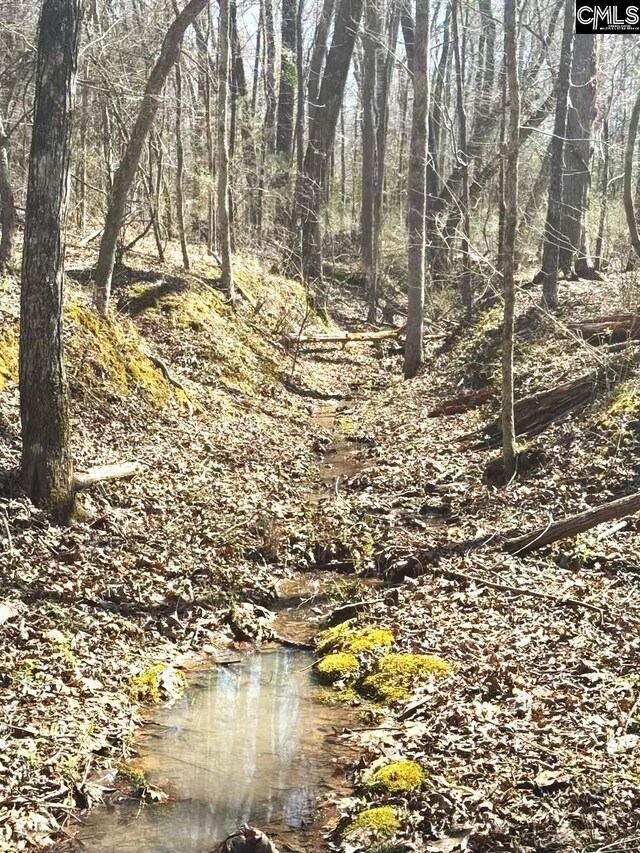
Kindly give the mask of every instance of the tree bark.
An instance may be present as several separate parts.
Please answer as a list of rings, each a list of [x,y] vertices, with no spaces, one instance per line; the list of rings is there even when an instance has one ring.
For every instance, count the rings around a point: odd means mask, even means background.
[[[176,153],[176,219],[177,223],[184,269],[188,271],[191,267],[186,234],[184,208],[184,151],[182,127],[182,76],[179,58],[175,66],[175,92],[176,96],[175,119]]]
[[[591,34],[577,34],[575,38],[571,74],[565,150],[565,172],[563,180],[562,223],[562,242],[559,252],[559,268],[568,279],[579,277],[593,278],[595,271],[592,266],[587,247],[587,238],[585,221],[588,208],[591,179],[591,164],[593,152],[592,130],[596,111],[596,85],[597,73],[596,50],[596,36]]]
[[[368,306],[368,322],[375,323],[377,311],[377,259],[375,225],[375,201],[377,193],[378,172],[377,167],[378,156],[377,141],[377,91],[379,52],[381,34],[379,0],[365,0],[365,24],[362,36],[364,52],[362,92],[363,120],[362,132],[361,209],[361,260],[366,283]]]
[[[504,224],[502,262],[504,304],[502,364],[502,435],[505,484],[512,479],[516,471],[517,450],[514,411],[513,357],[514,341],[515,293],[515,245],[517,229],[518,170],[520,113],[520,96],[517,53],[518,41],[517,14],[517,0],[505,0],[504,19],[504,36],[505,70],[507,81],[509,101],[509,116],[504,183]]]
[[[218,95],[218,109],[217,122],[218,126],[217,149],[217,212],[219,245],[221,258],[221,286],[228,291],[230,300],[235,301],[235,293],[233,276],[230,220],[229,213],[229,161],[228,138],[228,98],[230,63],[230,31],[231,27],[228,0],[219,0],[219,30],[218,75],[219,84]]]
[[[574,0],[566,0],[562,44],[556,90],[556,105],[553,135],[551,143],[551,168],[547,214],[545,228],[542,266],[540,275],[535,279],[543,284],[543,304],[552,309],[557,307],[558,301],[557,285],[562,216],[562,205],[564,158],[564,145],[567,123],[567,107],[574,38]]]
[[[624,207],[632,245],[635,252],[640,258],[640,238],[634,206],[632,183],[634,157],[640,117],[640,92],[639,92],[633,107],[629,123],[629,127],[624,164]]]
[[[277,114],[276,145],[276,152],[280,154],[285,158],[287,166],[291,160],[294,123],[294,109],[297,74],[296,65],[296,27],[297,5],[296,0],[282,0],[281,41],[281,51],[280,74]]]
[[[404,377],[408,380],[416,375],[423,362],[423,326],[425,274],[425,212],[427,143],[429,96],[429,76],[428,69],[430,14],[429,0],[416,0],[416,15],[412,65],[413,85],[413,106],[410,149],[408,171],[408,208],[407,219],[408,241],[408,263],[407,286],[408,293],[407,322],[404,362]]]
[[[34,503],[46,507],[59,520],[67,519],[74,507],[73,466],[70,444],[69,403],[63,359],[62,324],[62,298],[64,267],[64,230],[68,206],[71,121],[75,89],[80,21],[80,0],[44,0],[39,25],[34,116],[27,195],[22,276],[20,338],[20,407],[22,427],[21,479],[24,490]]]
[[[625,516],[633,515],[640,511],[640,493],[637,493],[605,503],[597,507],[544,526],[518,538],[508,540],[504,545],[504,549],[513,554],[521,554],[540,549],[558,540],[575,536],[605,522],[612,521]]]
[[[108,313],[112,276],[115,262],[118,237],[124,215],[128,192],[136,172],[144,144],[160,104],[160,97],[170,71],[178,60],[182,39],[186,30],[207,5],[207,0],[191,0],[172,23],[164,39],[159,56],[149,76],[136,121],[122,159],[114,177],[113,186],[110,196],[96,272],[96,307],[104,317]]]
[[[332,44],[326,59],[325,70],[311,121],[297,208],[302,234],[302,269],[303,277],[315,292],[318,297],[322,288],[322,265],[321,222],[325,181],[328,161],[332,151],[347,78],[363,7],[363,0],[342,0],[336,19]]]
[[[0,245],[0,273],[5,272],[12,256],[15,237],[16,225],[16,208],[9,167],[8,148],[8,142],[2,117],[0,115],[0,226],[1,230]]]

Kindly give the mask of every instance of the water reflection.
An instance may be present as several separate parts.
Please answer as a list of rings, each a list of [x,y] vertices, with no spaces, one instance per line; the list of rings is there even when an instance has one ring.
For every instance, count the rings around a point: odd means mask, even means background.
[[[326,736],[332,731],[336,712],[313,701],[316,689],[309,668],[311,655],[296,650],[286,649],[245,656],[239,665],[217,667],[199,678],[205,682],[202,687],[190,690],[180,702],[153,717],[162,728],[148,729],[140,742],[140,764],[153,784],[169,793],[171,802],[142,807],[132,802],[94,811],[77,839],[91,853],[204,853],[243,821],[264,827],[275,823],[298,829],[313,819],[319,788],[329,782],[335,766],[335,751],[327,747]]]

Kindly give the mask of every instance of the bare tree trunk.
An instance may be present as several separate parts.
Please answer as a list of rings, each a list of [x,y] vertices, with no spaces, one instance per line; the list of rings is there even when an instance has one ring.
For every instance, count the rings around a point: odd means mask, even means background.
[[[376,249],[376,265],[379,270],[382,246],[381,239],[385,206],[385,178],[387,143],[389,118],[389,100],[396,58],[393,50],[388,50],[385,60],[383,51],[380,51],[378,65],[379,73],[377,99],[377,179],[376,194],[374,202],[374,245]],[[388,29],[389,33],[388,44],[393,46],[397,43],[400,18],[400,7],[397,0],[391,0]]]
[[[423,362],[423,326],[425,274],[425,225],[426,167],[429,97],[429,74],[428,69],[430,14],[429,0],[416,0],[416,14],[412,69],[413,77],[413,107],[410,150],[408,172],[408,211],[407,218],[408,240],[408,263],[407,286],[408,291],[407,322],[404,361],[404,379],[415,377]]]
[[[235,298],[235,293],[232,264],[231,234],[229,212],[229,162],[228,139],[228,98],[230,63],[230,35],[231,25],[228,4],[228,0],[219,0],[220,17],[219,32],[218,73],[219,86],[218,93],[218,113],[217,117],[218,131],[217,158],[217,211],[219,242],[222,263],[221,276],[221,284],[228,292],[232,303]]]
[[[567,140],[565,146],[565,172],[563,180],[562,231],[563,237],[559,252],[559,268],[569,280],[578,277],[596,278],[587,249],[586,219],[591,181],[591,163],[593,152],[592,130],[596,111],[596,81],[597,77],[596,36],[592,34],[577,34],[575,38],[571,74],[571,83],[567,121]]]
[[[322,287],[322,261],[321,224],[324,190],[328,161],[332,151],[347,78],[363,7],[363,0],[342,0],[336,19],[332,44],[327,57],[325,71],[318,96],[317,106],[313,111],[298,202],[296,206],[301,223],[302,237],[302,270],[304,279],[315,289],[317,296]]]
[[[87,221],[87,183],[88,171],[87,167],[88,163],[88,142],[87,137],[88,133],[89,111],[89,89],[86,84],[82,86],[80,123],[79,134],[79,143],[80,153],[78,191],[78,212],[77,221],[81,234],[85,233]]]
[[[310,127],[315,116],[317,108],[323,69],[327,53],[327,38],[335,7],[335,0],[323,0],[323,6],[319,17],[316,26],[312,51],[309,65],[308,84],[308,118]]]
[[[502,262],[504,303],[502,368],[502,419],[503,453],[505,482],[509,482],[515,473],[517,454],[514,412],[513,358],[515,301],[515,245],[517,226],[519,132],[520,126],[520,97],[517,52],[518,33],[517,28],[517,0],[505,0],[504,27],[505,70],[508,88],[509,106],[509,117],[506,164],[504,182],[505,211]]]
[[[275,132],[277,103],[276,84],[276,49],[274,15],[273,4],[272,0],[263,0],[263,11],[265,27],[266,60],[265,77],[265,88],[266,106],[264,128],[264,147],[265,155],[271,154],[275,149]]]
[[[553,135],[551,146],[551,169],[541,274],[535,279],[543,284],[543,303],[550,308],[556,308],[558,303],[557,284],[561,234],[564,155],[564,140],[566,135],[568,98],[572,60],[574,33],[574,0],[566,0],[562,44],[556,90],[556,108]]]
[[[378,177],[377,166],[377,123],[376,94],[378,74],[379,50],[381,35],[379,0],[366,0],[365,11],[365,24],[362,36],[364,51],[362,96],[363,114],[362,145],[361,260],[367,288],[368,308],[367,320],[375,324],[377,311],[377,259],[375,225],[375,203]]]
[[[170,26],[163,42],[159,57],[149,76],[136,121],[120,165],[114,177],[96,271],[96,307],[104,317],[108,312],[112,278],[118,238],[125,210],[128,192],[137,168],[145,141],[160,104],[160,96],[168,76],[178,58],[184,33],[206,6],[208,0],[191,0]]]
[[[640,258],[640,238],[634,206],[632,187],[633,164],[640,117],[640,91],[635,101],[630,119],[624,166],[624,201],[625,211],[632,247]]]
[[[4,272],[10,262],[13,250],[16,227],[16,210],[15,199],[11,183],[8,154],[8,140],[2,118],[0,115],[0,226],[1,230],[0,247],[0,273]]]
[[[468,315],[472,309],[472,300],[470,258],[469,182],[469,173],[466,111],[464,101],[464,71],[461,59],[459,34],[458,29],[458,0],[453,0],[451,17],[456,71],[457,112],[458,126],[458,142],[456,155],[458,159],[462,158],[462,187],[460,201],[462,211],[462,234],[461,249],[462,271],[460,279],[460,291],[464,310]]]
[[[296,66],[296,27],[297,4],[296,0],[282,0],[281,45],[280,75],[277,114],[276,151],[285,157],[287,166],[291,160],[294,122],[294,109],[297,73]]]
[[[64,229],[68,206],[71,121],[74,97],[80,24],[80,0],[44,0],[39,25],[35,102],[26,209],[21,298],[20,349],[20,406],[22,426],[22,450],[21,473],[22,486],[33,502],[46,507],[61,521],[69,516],[74,507],[73,466],[70,445],[69,400],[63,361],[62,320],[62,297],[64,266]]]
[[[179,58],[175,67],[175,92],[176,96],[175,119],[176,151],[176,217],[180,241],[184,270],[190,270],[190,260],[185,228],[184,205],[184,152],[182,130],[182,76]]]
[[[598,229],[595,247],[594,264],[594,268],[598,273],[605,269],[605,260],[604,256],[605,246],[605,231],[607,219],[610,169],[609,130],[608,114],[609,110],[607,107],[607,114],[603,117],[602,132],[603,159],[601,185],[601,202]]]

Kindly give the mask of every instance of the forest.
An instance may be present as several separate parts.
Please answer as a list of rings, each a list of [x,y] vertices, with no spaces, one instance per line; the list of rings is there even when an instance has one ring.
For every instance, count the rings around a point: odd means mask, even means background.
[[[640,852],[640,28],[635,5],[560,0],[0,0],[0,853],[627,853]]]

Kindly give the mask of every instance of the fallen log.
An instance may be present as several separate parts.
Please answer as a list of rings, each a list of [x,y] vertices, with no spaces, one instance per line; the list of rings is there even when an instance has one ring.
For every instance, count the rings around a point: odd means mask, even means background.
[[[479,406],[496,397],[498,392],[495,388],[486,387],[476,391],[466,392],[444,402],[427,413],[427,417],[435,417],[443,415],[451,415],[463,413],[472,408]]]
[[[123,463],[92,467],[85,472],[77,472],[74,476],[74,486],[76,490],[82,490],[102,482],[126,479],[129,479],[142,471],[142,466],[136,462]]]
[[[591,404],[597,395],[628,375],[630,367],[636,365],[640,357],[640,352],[632,352],[629,358],[623,357],[611,361],[597,370],[551,389],[537,393],[521,399],[515,403],[514,414],[516,433],[517,437],[532,437],[539,434],[552,423],[566,418]],[[491,448],[500,445],[502,438],[501,422],[498,418],[479,431],[465,435],[459,440],[479,439],[475,449]]]
[[[569,323],[567,327],[590,343],[617,343],[640,338],[640,315],[636,313],[620,313],[622,314],[604,315],[579,323]]]
[[[283,335],[280,342],[287,351],[296,346],[315,344],[339,344],[344,348],[349,342],[370,342],[399,337],[405,330],[405,326],[397,328],[375,331],[362,331],[350,332],[344,331],[333,333],[308,333]]]
[[[640,491],[631,495],[605,503],[597,507],[557,521],[519,537],[510,539],[504,543],[503,548],[511,554],[521,554],[540,549],[558,540],[573,537],[602,523],[615,520],[619,518],[635,514],[640,511]]]

